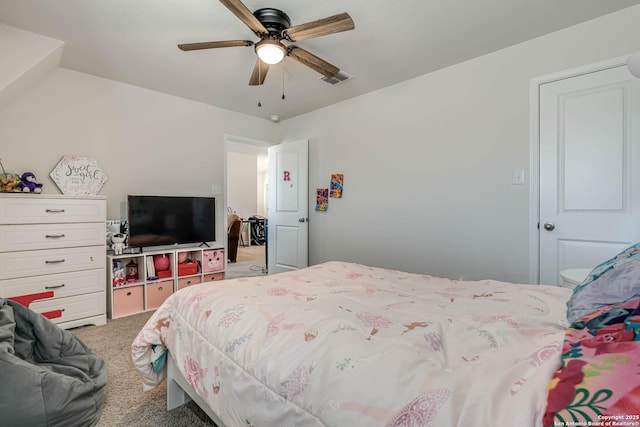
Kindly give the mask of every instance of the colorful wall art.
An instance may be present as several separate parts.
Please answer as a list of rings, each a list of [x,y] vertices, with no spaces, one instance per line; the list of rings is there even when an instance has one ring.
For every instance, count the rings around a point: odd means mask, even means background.
[[[317,189],[316,201],[316,205],[315,210],[318,211],[327,211],[328,207],[328,199],[329,189],[325,188],[323,189]]]
[[[344,174],[332,174],[331,177],[330,188],[330,192],[329,196],[333,198],[342,198],[343,187],[344,181]]]

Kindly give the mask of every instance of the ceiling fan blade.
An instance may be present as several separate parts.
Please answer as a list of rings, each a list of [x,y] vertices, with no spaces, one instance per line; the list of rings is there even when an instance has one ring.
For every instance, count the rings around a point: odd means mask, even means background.
[[[250,78],[249,85],[252,86],[261,85],[264,83],[267,73],[269,69],[269,64],[264,63],[259,58],[257,60]]]
[[[218,0],[234,14],[257,35],[264,34],[268,33],[268,31],[264,26],[252,13],[240,0]]]
[[[353,20],[347,13],[340,14],[299,25],[284,30],[291,40],[292,41],[298,41],[350,30],[354,29],[355,27]]]
[[[205,42],[197,43],[179,44],[178,48],[184,51],[198,50],[202,49],[221,48],[230,47],[251,46],[254,44],[252,41],[244,40],[232,40],[230,41],[225,41]]]
[[[288,56],[297,61],[330,78],[335,76],[340,70],[340,69],[303,49],[295,46],[290,46],[288,49]]]

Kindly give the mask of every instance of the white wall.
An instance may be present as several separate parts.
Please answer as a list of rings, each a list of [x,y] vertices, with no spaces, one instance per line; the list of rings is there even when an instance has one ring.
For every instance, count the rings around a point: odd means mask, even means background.
[[[268,213],[268,157],[265,155],[259,155],[257,159],[258,163],[257,175],[257,207],[256,214],[260,216],[267,217]]]
[[[241,134],[255,139],[274,140],[275,125],[269,121],[61,68],[57,68],[36,84],[21,92],[19,96],[0,110],[0,156],[6,169],[16,172],[32,171],[43,184],[45,193],[61,193],[48,175],[63,155],[74,154],[96,158],[109,177],[100,194],[107,196],[108,218],[121,218],[127,194],[177,195],[213,196],[213,185],[223,186],[225,178],[223,173],[225,134]],[[226,222],[223,194],[216,194],[217,244],[224,244],[226,235]],[[8,61],[20,52],[6,52]]]
[[[535,77],[627,54],[640,49],[640,5],[602,18],[474,59],[391,87],[282,122],[280,127],[284,142],[310,138],[310,192],[328,186],[331,173],[344,173],[345,186],[343,199],[330,199],[328,212],[313,212],[313,196],[310,201],[310,264],[339,259],[454,278],[477,279],[488,278],[527,283],[529,275],[529,185],[511,185],[512,169],[525,168],[528,181],[530,157],[529,100],[530,80]]]
[[[49,193],[59,192],[47,175],[64,153],[96,157],[110,178],[101,193],[108,197],[108,217],[120,217],[120,206],[128,193],[209,195],[213,185],[223,184],[224,134],[232,134],[265,141],[310,139],[310,263],[341,259],[455,278],[490,278],[521,282],[528,281],[528,217],[529,187],[511,185],[512,168],[525,168],[529,177],[529,82],[534,77],[630,53],[640,49],[640,5],[614,14],[497,52],[275,125],[268,121],[59,68],[0,111],[0,152],[5,166],[16,171],[34,171]],[[345,173],[344,199],[331,199],[327,213],[313,212],[315,188],[328,187],[331,173]],[[224,221],[218,221],[218,236],[224,236]],[[2,52],[9,62],[18,52]],[[222,203],[218,203],[218,214],[223,218]]]
[[[258,200],[257,183],[258,179],[257,164],[257,156],[253,154],[230,152],[227,155],[227,204],[242,218],[247,218],[257,213]]]
[[[64,44],[60,41],[28,32],[0,23],[0,52],[2,52],[2,66],[0,66],[0,108],[13,100],[26,88],[37,82],[44,76],[59,65]]]

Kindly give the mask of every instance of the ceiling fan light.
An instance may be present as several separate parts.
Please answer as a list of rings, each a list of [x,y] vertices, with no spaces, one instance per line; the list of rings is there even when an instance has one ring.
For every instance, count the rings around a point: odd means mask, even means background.
[[[255,50],[260,60],[267,64],[273,65],[279,63],[283,59],[286,54],[286,50],[283,45],[278,42],[274,40],[264,40],[255,44]]]

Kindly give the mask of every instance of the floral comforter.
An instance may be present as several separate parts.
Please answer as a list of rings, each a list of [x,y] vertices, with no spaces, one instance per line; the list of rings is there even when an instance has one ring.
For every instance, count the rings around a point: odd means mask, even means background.
[[[165,371],[157,368],[157,350],[165,345],[184,377],[228,427],[251,425],[263,427],[342,426],[540,426],[545,412],[547,386],[554,372],[560,367],[562,343],[566,326],[564,305],[571,291],[559,287],[513,284],[494,281],[464,282],[340,262],[331,262],[288,273],[216,282],[186,288],[171,296],[153,315],[132,344],[132,357],[147,389],[155,387],[164,379]]]
[[[567,329],[563,346],[562,367],[555,373],[549,386],[547,414],[544,419],[544,426],[560,425],[619,426],[640,426],[640,298],[635,298],[628,301],[602,308],[577,320]]]

